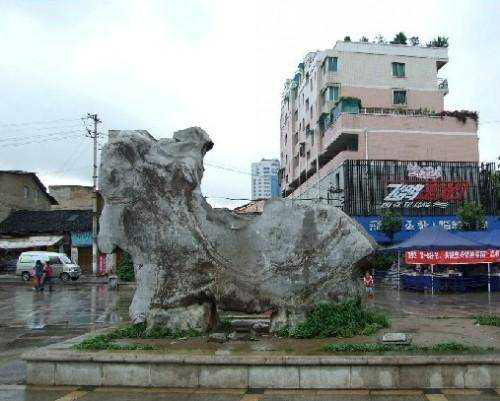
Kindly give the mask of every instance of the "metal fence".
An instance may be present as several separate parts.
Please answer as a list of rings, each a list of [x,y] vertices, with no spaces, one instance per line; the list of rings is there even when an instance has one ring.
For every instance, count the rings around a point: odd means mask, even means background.
[[[394,209],[403,215],[412,216],[447,215],[456,214],[459,208],[466,202],[480,203],[488,214],[498,214],[499,206],[498,195],[500,191],[498,184],[498,172],[494,163],[488,163],[421,161],[417,162],[388,160],[347,160],[343,166],[343,186],[344,198],[343,209],[348,215],[361,216],[379,215],[382,209]]]

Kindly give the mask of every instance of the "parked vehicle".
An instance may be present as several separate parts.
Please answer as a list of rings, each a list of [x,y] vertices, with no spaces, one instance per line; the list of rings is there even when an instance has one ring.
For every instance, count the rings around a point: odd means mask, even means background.
[[[0,260],[0,274],[13,273],[15,272],[17,264],[17,258],[15,259],[6,259]]]
[[[79,278],[81,271],[80,267],[77,264],[73,263],[69,257],[63,253],[40,251],[33,251],[21,253],[17,262],[16,275],[20,276],[25,281],[29,281],[34,275],[35,262],[39,259],[42,263],[47,262],[51,264],[53,271],[53,277],[58,277],[61,281],[66,282],[71,280],[75,281]]]

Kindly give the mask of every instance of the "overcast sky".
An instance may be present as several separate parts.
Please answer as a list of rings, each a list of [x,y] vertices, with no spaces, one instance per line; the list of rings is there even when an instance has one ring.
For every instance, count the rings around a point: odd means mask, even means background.
[[[83,124],[77,119],[89,113],[97,113],[102,120],[100,130],[106,133],[108,129],[148,129],[155,137],[170,137],[174,131],[196,125],[205,129],[216,144],[205,160],[239,171],[227,171],[207,165],[202,190],[208,196],[250,198],[250,163],[264,158],[279,158],[280,97],[285,79],[292,77],[297,65],[308,51],[329,48],[348,34],[354,41],[364,35],[372,39],[379,33],[389,40],[399,31],[426,41],[438,35],[450,37],[449,62],[439,73],[449,81],[450,92],[445,99],[445,108],[478,110],[480,115],[480,158],[492,161],[500,156],[500,107],[500,4],[497,0],[416,2],[388,1],[215,1],[147,1],[14,1],[2,0],[0,6],[1,89],[3,97],[0,107],[0,168],[36,171],[46,185],[75,183],[91,185],[91,140],[83,136]],[[241,203],[212,199],[212,204],[232,207]]]

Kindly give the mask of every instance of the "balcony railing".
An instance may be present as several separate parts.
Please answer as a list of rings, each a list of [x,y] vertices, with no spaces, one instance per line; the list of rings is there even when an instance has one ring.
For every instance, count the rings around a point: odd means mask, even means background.
[[[412,116],[437,117],[436,113],[432,110],[424,109],[413,109],[391,108],[370,108],[360,108],[360,114],[386,115],[395,115]]]
[[[448,87],[448,83],[447,79],[442,78],[438,78],[438,89],[443,91],[446,95],[449,91]]]

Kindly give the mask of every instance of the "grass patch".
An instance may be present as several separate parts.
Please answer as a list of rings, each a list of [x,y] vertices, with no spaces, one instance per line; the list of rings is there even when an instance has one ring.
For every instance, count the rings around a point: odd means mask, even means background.
[[[339,303],[326,303],[318,304],[310,314],[305,322],[300,324],[293,328],[284,327],[275,334],[280,337],[304,338],[321,338],[332,337],[349,338],[358,335],[364,335],[368,336],[376,333],[379,329],[389,327],[390,323],[387,315],[381,312],[364,308],[359,298]]]
[[[147,344],[116,344],[114,341],[121,339],[178,339],[183,338],[196,337],[202,334],[196,330],[190,329],[185,331],[181,330],[172,331],[164,328],[156,328],[147,332],[145,323],[138,323],[140,324],[128,325],[114,330],[106,334],[97,336],[87,339],[73,347],[78,350],[152,350],[156,348]]]
[[[380,353],[389,352],[412,353],[430,354],[463,353],[484,353],[494,351],[494,347],[485,347],[469,346],[464,344],[453,342],[442,342],[429,347],[425,346],[409,345],[382,344],[376,343],[348,344],[344,343],[335,344],[329,344],[323,347],[324,350],[334,353]]]
[[[475,317],[474,315],[475,324],[493,326],[500,327],[500,318],[499,316],[491,315],[476,315]]]
[[[228,334],[231,332],[232,328],[232,324],[230,319],[225,318],[220,320],[218,328],[219,330],[224,332]]]

